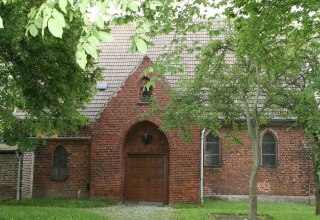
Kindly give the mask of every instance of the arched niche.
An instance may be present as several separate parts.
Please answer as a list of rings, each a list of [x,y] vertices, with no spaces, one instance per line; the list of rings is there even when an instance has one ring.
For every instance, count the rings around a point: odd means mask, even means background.
[[[163,154],[168,153],[168,145],[169,147],[168,141],[164,133],[160,131],[159,127],[152,123],[147,121],[143,121],[145,122],[140,122],[134,125],[129,131],[126,136],[124,146],[124,150],[125,154],[130,153],[143,153],[156,154],[161,153]]]

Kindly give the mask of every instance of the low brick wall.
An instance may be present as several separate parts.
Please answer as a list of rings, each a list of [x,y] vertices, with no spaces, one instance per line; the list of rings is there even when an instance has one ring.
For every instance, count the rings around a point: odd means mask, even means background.
[[[0,200],[6,200],[15,199],[16,197],[17,178],[18,162],[16,158],[16,156],[14,152],[13,153],[9,152],[11,153],[0,153]]]

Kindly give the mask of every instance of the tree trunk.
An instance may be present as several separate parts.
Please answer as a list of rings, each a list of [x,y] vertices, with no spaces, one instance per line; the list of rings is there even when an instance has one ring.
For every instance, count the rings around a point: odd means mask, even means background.
[[[248,116],[247,119],[248,133],[252,142],[252,146],[253,162],[251,173],[249,181],[249,212],[248,219],[251,220],[256,220],[257,218],[257,198],[256,185],[259,168],[261,160],[261,151],[259,139],[259,124],[257,119],[257,115],[256,114],[255,120],[250,120]],[[247,104],[247,106],[247,113],[249,112],[248,110],[249,108]],[[248,113],[247,116],[249,115]]]
[[[256,72],[257,85],[253,107],[253,111],[251,113],[250,110],[249,101],[247,100],[244,101],[245,107],[247,126],[249,136],[252,142],[252,147],[253,163],[250,177],[249,182],[249,211],[248,220],[257,220],[257,196],[256,185],[261,158],[261,151],[259,137],[260,137],[259,132],[260,125],[259,116],[258,106],[260,93],[260,76],[261,70],[257,62],[255,65]]]
[[[248,219],[251,220],[256,220],[257,218],[257,196],[256,185],[259,168],[261,159],[261,151],[259,141],[258,129],[259,128],[255,127],[255,135],[252,136],[252,142],[253,160],[253,164],[250,177],[249,184],[249,214]]]
[[[315,194],[316,202],[315,206],[316,204],[316,209],[315,213],[316,215],[320,215],[320,184],[318,172],[319,162],[316,157],[315,160],[315,169],[314,167],[315,171],[314,173],[315,189]],[[317,153],[316,155],[318,155]]]

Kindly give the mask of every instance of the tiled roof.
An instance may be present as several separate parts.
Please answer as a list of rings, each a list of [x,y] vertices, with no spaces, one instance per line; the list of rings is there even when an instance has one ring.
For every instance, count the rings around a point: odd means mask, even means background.
[[[87,104],[85,109],[80,111],[85,115],[92,120],[96,119],[112,97],[115,96],[131,73],[137,68],[145,56],[149,57],[154,64],[161,54],[171,51],[174,51],[174,47],[169,47],[170,43],[174,37],[174,34],[165,35],[159,36],[152,40],[155,46],[150,46],[146,54],[138,53],[134,54],[130,52],[131,41],[130,38],[133,34],[132,26],[128,25],[123,26],[117,26],[113,28],[111,33],[114,38],[114,42],[102,44],[100,48],[101,50],[98,62],[98,66],[103,67],[103,81],[98,83],[107,83],[107,89],[103,91],[97,91],[97,93],[93,100],[88,104]],[[198,63],[194,54],[183,53],[183,63],[188,65],[184,73],[188,76],[193,76],[196,64]],[[197,33],[189,33],[186,37],[187,40],[186,44],[191,47],[194,41],[199,41],[199,45],[203,46],[207,43],[209,39],[205,32],[199,32]],[[180,76],[179,74],[171,75],[166,73],[165,78],[173,89]],[[166,49],[163,47],[167,45]]]
[[[115,96],[131,73],[139,66],[145,56],[149,57],[149,58],[154,64],[160,56],[162,54],[175,51],[175,46],[170,46],[172,40],[176,37],[173,33],[166,35],[161,35],[151,40],[155,44],[149,47],[146,54],[136,53],[134,54],[129,51],[132,43],[130,39],[134,32],[132,26],[130,25],[117,26],[113,27],[111,33],[114,39],[114,42],[102,43],[100,46],[100,53],[97,65],[103,69],[103,80],[98,82],[98,84],[106,84],[108,87],[104,90],[97,90],[96,94],[92,101],[87,104],[84,109],[78,110],[84,115],[88,117],[92,121],[99,118],[100,114],[107,105],[111,98]],[[189,33],[185,36],[183,36],[187,41],[183,43],[188,45],[191,48],[196,40],[201,48],[203,46],[210,40],[206,32],[198,32],[196,33]],[[196,54],[191,54],[184,52],[182,55],[183,59],[182,64],[188,64],[183,74],[188,77],[192,77],[194,74],[195,67],[198,63],[196,58]],[[182,74],[165,74],[164,76],[172,88],[175,88],[177,82],[181,75]],[[17,117],[25,118],[25,113],[17,109],[14,113]],[[215,24],[217,29],[224,26],[223,21],[220,21]],[[231,63],[233,58],[234,57],[230,57]]]
[[[86,116],[92,121],[96,120],[107,105],[111,98],[115,96],[127,79],[140,64],[145,56],[149,57],[149,59],[155,64],[162,53],[174,52],[176,46],[170,46],[172,40],[175,36],[174,33],[159,36],[152,40],[154,45],[149,47],[146,54],[136,53],[134,54],[130,52],[131,42],[130,38],[133,34],[133,30],[131,25],[113,26],[111,33],[114,38],[113,42],[101,44],[99,57],[97,65],[103,69],[103,80],[98,82],[98,84],[106,85],[106,90],[98,90],[92,101],[83,109],[79,111]],[[191,47],[196,40],[201,48],[210,40],[205,31],[196,33],[189,33],[185,36],[182,36],[187,39],[184,43]],[[187,64],[184,74],[185,76],[190,77],[194,76],[195,68],[198,63],[196,58],[196,54],[189,54],[185,52],[182,54],[183,60],[183,64]],[[165,74],[164,76],[171,87],[176,89],[176,84],[181,75],[182,74]],[[271,115],[277,116],[275,119],[279,117],[288,110],[284,109],[277,109],[276,112],[270,112]],[[234,57],[231,53],[227,58],[227,63],[234,63]],[[215,23],[217,29],[225,26],[222,20]],[[26,114],[18,110],[14,114],[19,117],[24,117]]]

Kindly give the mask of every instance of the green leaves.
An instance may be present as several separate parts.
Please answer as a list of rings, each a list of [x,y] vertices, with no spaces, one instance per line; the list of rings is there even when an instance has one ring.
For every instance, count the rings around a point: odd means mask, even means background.
[[[82,69],[86,69],[87,60],[87,56],[84,50],[80,51],[78,50],[76,53],[76,61]]]
[[[152,43],[149,36],[147,36],[147,33],[150,32],[151,29],[150,28],[151,24],[150,23],[147,19],[143,18],[138,18],[140,19],[136,19],[133,23],[134,30],[136,34],[135,35],[131,37],[132,42],[131,51],[132,52],[134,53],[138,51],[144,54],[147,52],[148,45],[152,45]]]
[[[74,0],[68,0],[68,2],[69,2],[72,7],[74,3]]]
[[[45,37],[40,40],[39,33],[43,26],[42,17],[46,16],[48,28],[52,29],[51,22],[59,21],[59,14],[53,15],[55,10],[42,8],[42,12],[36,17],[36,9],[31,13],[32,21],[27,25],[29,37],[25,35],[28,6],[24,1],[16,1],[16,4],[8,4],[4,7],[0,7],[0,13],[5,22],[5,29],[0,31],[0,60],[4,64],[0,71],[0,89],[0,99],[1,104],[0,119],[3,124],[4,137],[8,143],[16,143],[20,146],[32,146],[26,136],[40,131],[48,135],[53,132],[62,134],[67,131],[75,131],[79,126],[84,125],[87,121],[78,111],[92,98],[96,81],[100,77],[100,73],[94,65],[93,56],[97,57],[88,45],[99,45],[94,37],[89,39],[82,39],[84,47],[80,48],[82,52],[76,54],[77,49],[75,45],[82,36],[82,22],[73,22],[64,30],[63,39],[57,38],[47,31]],[[24,120],[15,117],[12,113],[14,107],[26,113]],[[55,35],[61,36],[61,23],[59,33]],[[86,49],[91,55],[87,54]],[[37,36],[37,38],[30,37]]]
[[[89,37],[88,40],[89,43],[97,47],[99,44],[99,39],[98,39],[94,36],[93,35]]]
[[[68,3],[68,1],[66,0],[59,0],[59,6],[62,11],[66,14],[67,14],[66,8]]]
[[[131,1],[128,3],[128,6],[130,9],[131,10],[134,12],[137,12],[138,11],[138,7],[136,3],[137,2]]]
[[[96,22],[97,26],[101,29],[104,29],[104,21],[102,16],[100,15],[99,15]]]
[[[115,8],[116,8],[120,7],[123,11],[127,11],[127,9],[128,9],[133,12],[137,12],[139,9],[136,1],[130,0],[113,0],[113,4]]]
[[[4,28],[3,24],[3,20],[0,15],[0,28]]]
[[[154,10],[158,9],[155,7],[159,6],[163,6],[163,4],[159,1],[151,1],[149,4],[150,9]]]
[[[96,46],[90,43],[85,43],[84,45],[83,43],[83,48],[87,54],[91,55],[94,59],[98,59],[98,55]]]
[[[52,12],[52,17],[56,20],[59,25],[59,26],[64,27],[65,27],[65,23],[66,25],[65,20],[63,14],[58,11],[54,9]]]
[[[43,38],[46,30],[52,35],[58,38],[63,38],[63,34],[73,22],[78,22],[81,26],[82,36],[87,39],[91,36],[95,36],[99,42],[112,42],[113,38],[110,33],[110,24],[117,25],[132,23],[134,30],[131,51],[136,52],[146,53],[148,45],[152,45],[151,38],[160,33],[167,33],[175,31],[179,34],[184,34],[189,24],[195,16],[199,14],[199,9],[200,5],[209,6],[205,1],[201,0],[194,4],[188,4],[182,7],[177,0],[169,1],[165,2],[161,0],[140,1],[134,0],[114,0],[110,1],[98,0],[83,0],[79,1],[71,0],[47,0],[42,3],[37,2],[30,10],[26,32],[32,36],[37,36],[40,30]],[[83,41],[81,43],[75,39],[75,44],[80,43],[83,51],[91,57],[97,57],[97,52],[91,42]],[[191,25],[187,31],[195,32],[200,28],[196,25]],[[96,15],[90,22],[90,17],[88,13],[92,10]],[[110,9],[117,9],[116,13],[110,12]],[[3,25],[0,19],[0,29]],[[80,66],[85,66],[82,60]],[[83,59],[84,56],[77,55]],[[33,2],[29,5],[33,6]]]
[[[38,30],[36,26],[33,24],[32,23],[29,27],[29,31],[32,36],[34,37],[38,34]]]
[[[136,42],[137,49],[142,53],[146,53],[147,51],[147,45],[144,40],[140,39],[136,39],[135,44]]]
[[[86,67],[88,55],[96,59],[98,58],[98,44],[101,42],[112,42],[113,38],[109,31],[108,25],[111,23],[104,20],[110,17],[109,10],[112,4],[117,8],[122,10],[126,14],[119,17],[124,19],[126,23],[133,21],[137,24],[135,29],[137,38],[133,42],[135,50],[144,53],[147,51],[147,47],[150,43],[149,37],[147,37],[146,33],[150,32],[150,25],[147,19],[136,18],[131,14],[139,11],[139,2],[132,0],[115,0],[111,3],[106,1],[86,0],[79,1],[69,0],[58,0],[56,1],[48,0],[37,8],[33,7],[28,15],[29,21],[27,25],[26,32],[32,36],[36,36],[41,28],[41,35],[44,36],[46,27],[54,37],[62,38],[65,29],[63,28],[70,26],[70,22],[79,22],[82,26],[82,35],[78,43],[78,50],[76,55],[76,59],[82,69]],[[98,15],[93,23],[89,23],[89,18],[87,13],[89,8],[95,8],[96,12]],[[152,1],[153,7],[162,5],[161,1]],[[114,18],[109,18],[110,20]]]
[[[48,18],[49,16],[48,23],[48,28],[51,34],[56,37],[61,38],[62,38],[63,31],[63,27],[65,27],[65,20],[63,14],[58,11],[55,9],[54,9],[46,14],[46,18]],[[44,24],[44,28],[46,25],[47,24]],[[45,20],[44,21],[45,23]]]
[[[51,18],[48,21],[48,26],[49,30],[53,36],[60,38],[62,38],[63,30],[61,25],[57,19]]]
[[[26,33],[36,37],[41,29],[42,38],[47,31],[52,35],[58,38],[63,38],[63,34],[70,25],[74,22],[81,24],[82,36],[91,37],[95,31],[101,31],[94,36],[100,41],[109,42],[113,41],[113,37],[109,33],[110,23],[118,25],[132,23],[134,27],[133,37],[137,37],[132,40],[132,51],[137,52],[146,53],[148,46],[152,44],[150,38],[160,33],[175,31],[175,27],[179,27],[176,29],[183,29],[192,19],[197,13],[199,5],[209,5],[206,1],[201,0],[191,6],[191,4],[181,7],[177,0],[169,1],[165,2],[161,0],[140,1],[134,0],[112,0],[108,1],[102,0],[83,0],[79,1],[71,0],[44,0],[39,3],[39,1],[30,1],[31,8],[28,17],[28,23],[26,29]],[[84,48],[87,55],[96,57],[97,53],[93,51],[91,43]],[[89,21],[88,12],[94,8],[96,9],[97,16],[91,24]],[[116,9],[120,13],[110,13],[110,9]],[[3,28],[2,20],[0,17],[0,28]],[[194,25],[188,29],[195,31]],[[0,0],[0,2],[7,2],[6,0]],[[75,44],[80,42],[75,39]],[[85,66],[81,62],[81,67]],[[183,32],[186,30],[178,30]],[[13,1],[7,1],[12,3]]]
[[[76,58],[77,62],[82,69],[85,69],[87,64],[87,55],[91,55],[90,56],[95,59],[98,59],[98,46],[101,40],[102,41],[111,42],[114,38],[108,33],[100,31],[94,31],[89,37],[87,36],[82,36],[77,46],[78,49],[76,54]]]
[[[31,9],[29,15],[28,13],[29,22],[27,26],[27,34],[29,31],[32,36],[36,36],[38,34],[38,30],[35,29],[41,28],[42,36],[44,36],[44,31],[47,26],[49,30],[52,35],[59,38],[62,38],[63,30],[63,29],[66,25],[65,19],[62,13],[57,10],[51,5],[48,3],[44,3],[38,10],[38,11],[34,8]],[[65,7],[67,3],[66,1],[59,1],[59,5],[65,10],[64,6]]]
[[[102,31],[98,31],[98,35],[99,39],[100,40],[104,42],[112,42],[114,40],[112,35],[109,33],[107,33]]]

